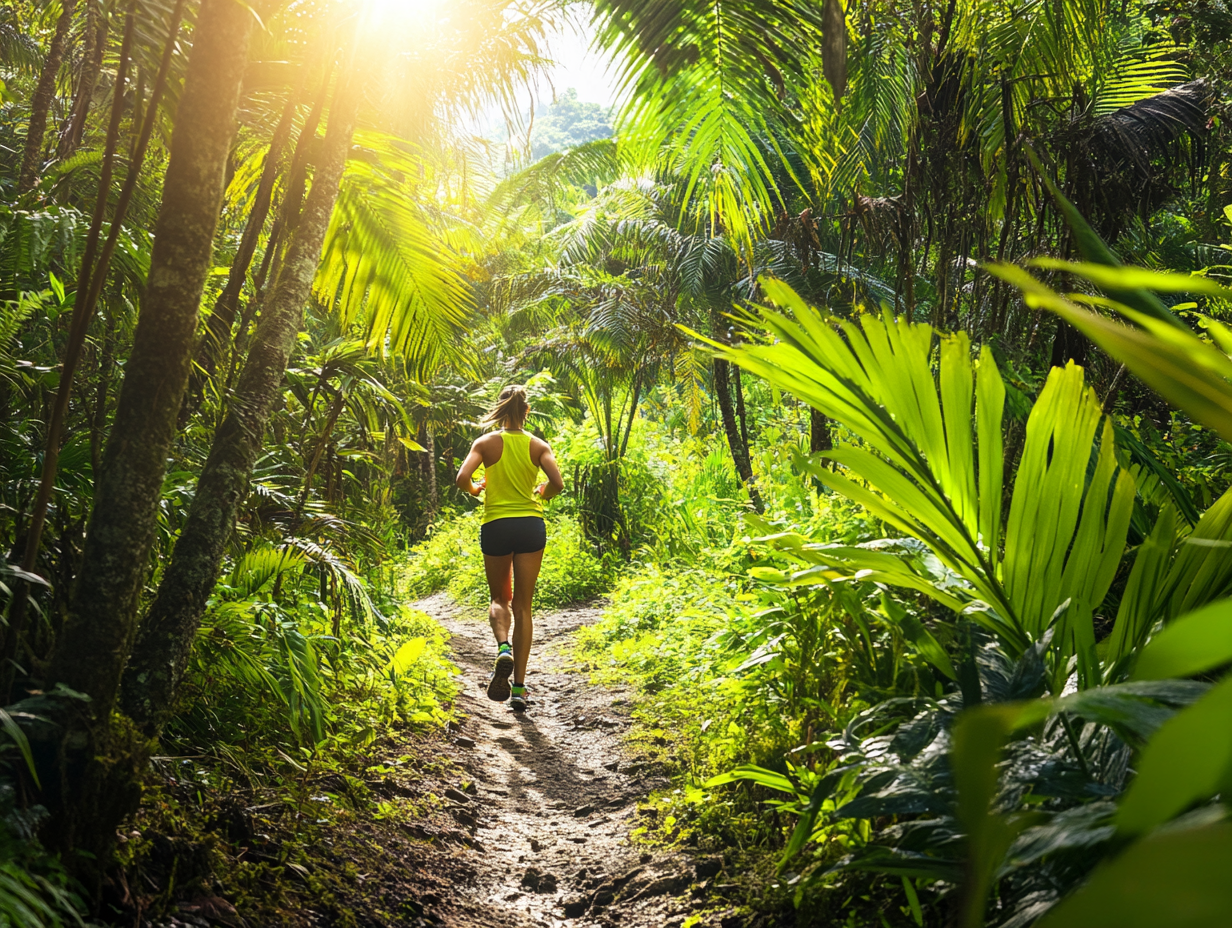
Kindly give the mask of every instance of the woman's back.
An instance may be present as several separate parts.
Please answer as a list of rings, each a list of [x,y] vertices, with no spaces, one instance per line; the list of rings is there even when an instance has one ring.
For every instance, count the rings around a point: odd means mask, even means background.
[[[525,432],[502,431],[496,434],[504,445],[499,458],[494,464],[485,467],[485,502],[483,519],[485,523],[500,519],[543,515],[542,499],[534,492],[540,467],[533,461],[531,436]]]

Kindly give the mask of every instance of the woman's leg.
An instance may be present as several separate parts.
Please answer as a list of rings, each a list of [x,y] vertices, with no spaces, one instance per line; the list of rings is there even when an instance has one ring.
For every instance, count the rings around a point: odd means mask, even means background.
[[[509,641],[510,626],[513,615],[511,607],[512,595],[512,567],[515,555],[497,556],[484,555],[485,572],[490,591],[489,621],[497,643]]]
[[[515,663],[514,683],[524,683],[529,654],[533,640],[532,601],[544,554],[544,549],[535,552],[515,554],[512,562],[513,582],[512,610],[514,621],[513,644]]]

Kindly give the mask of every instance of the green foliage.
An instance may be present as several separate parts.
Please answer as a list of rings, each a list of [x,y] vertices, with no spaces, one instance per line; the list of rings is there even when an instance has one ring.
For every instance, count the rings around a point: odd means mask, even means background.
[[[479,543],[480,511],[474,511],[444,519],[435,526],[428,540],[412,549],[406,570],[406,586],[413,595],[422,596],[446,589],[457,602],[477,607],[487,607],[489,592]],[[575,518],[550,512],[547,517],[547,545],[535,596],[536,609],[549,609],[592,598],[605,592],[611,583],[612,567],[592,551]]]
[[[544,113],[536,115],[531,135],[531,158],[537,161],[550,154],[567,151],[593,141],[610,138],[612,134],[609,115],[600,104],[580,102],[575,88],[567,88],[563,94],[551,102]]]

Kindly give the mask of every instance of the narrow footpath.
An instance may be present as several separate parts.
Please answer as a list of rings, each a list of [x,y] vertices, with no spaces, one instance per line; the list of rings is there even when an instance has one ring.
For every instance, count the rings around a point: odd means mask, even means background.
[[[453,637],[454,660],[464,677],[457,703],[460,721],[453,731],[449,756],[472,780],[466,791],[450,790],[451,813],[470,838],[439,851],[453,856],[451,893],[430,909],[433,917],[451,928],[520,928],[524,926],[672,928],[706,905],[707,888],[722,880],[720,858],[691,858],[681,854],[645,851],[629,839],[638,824],[638,801],[669,783],[628,752],[624,737],[630,725],[628,695],[618,689],[590,687],[584,673],[568,659],[567,645],[572,632],[599,619],[599,608],[583,604],[536,618],[536,641],[527,682],[532,703],[526,713],[515,713],[505,704],[488,701],[483,690],[495,650],[486,620],[469,617],[442,595],[417,604],[441,623]],[[729,919],[711,916],[703,924],[726,925]]]

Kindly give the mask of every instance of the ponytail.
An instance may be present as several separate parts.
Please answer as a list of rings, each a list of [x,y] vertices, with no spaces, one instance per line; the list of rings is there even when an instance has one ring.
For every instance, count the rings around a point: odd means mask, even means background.
[[[509,385],[502,390],[496,404],[487,415],[480,420],[480,424],[485,426],[496,425],[504,429],[521,427],[526,417],[529,407],[525,388],[520,385]]]

